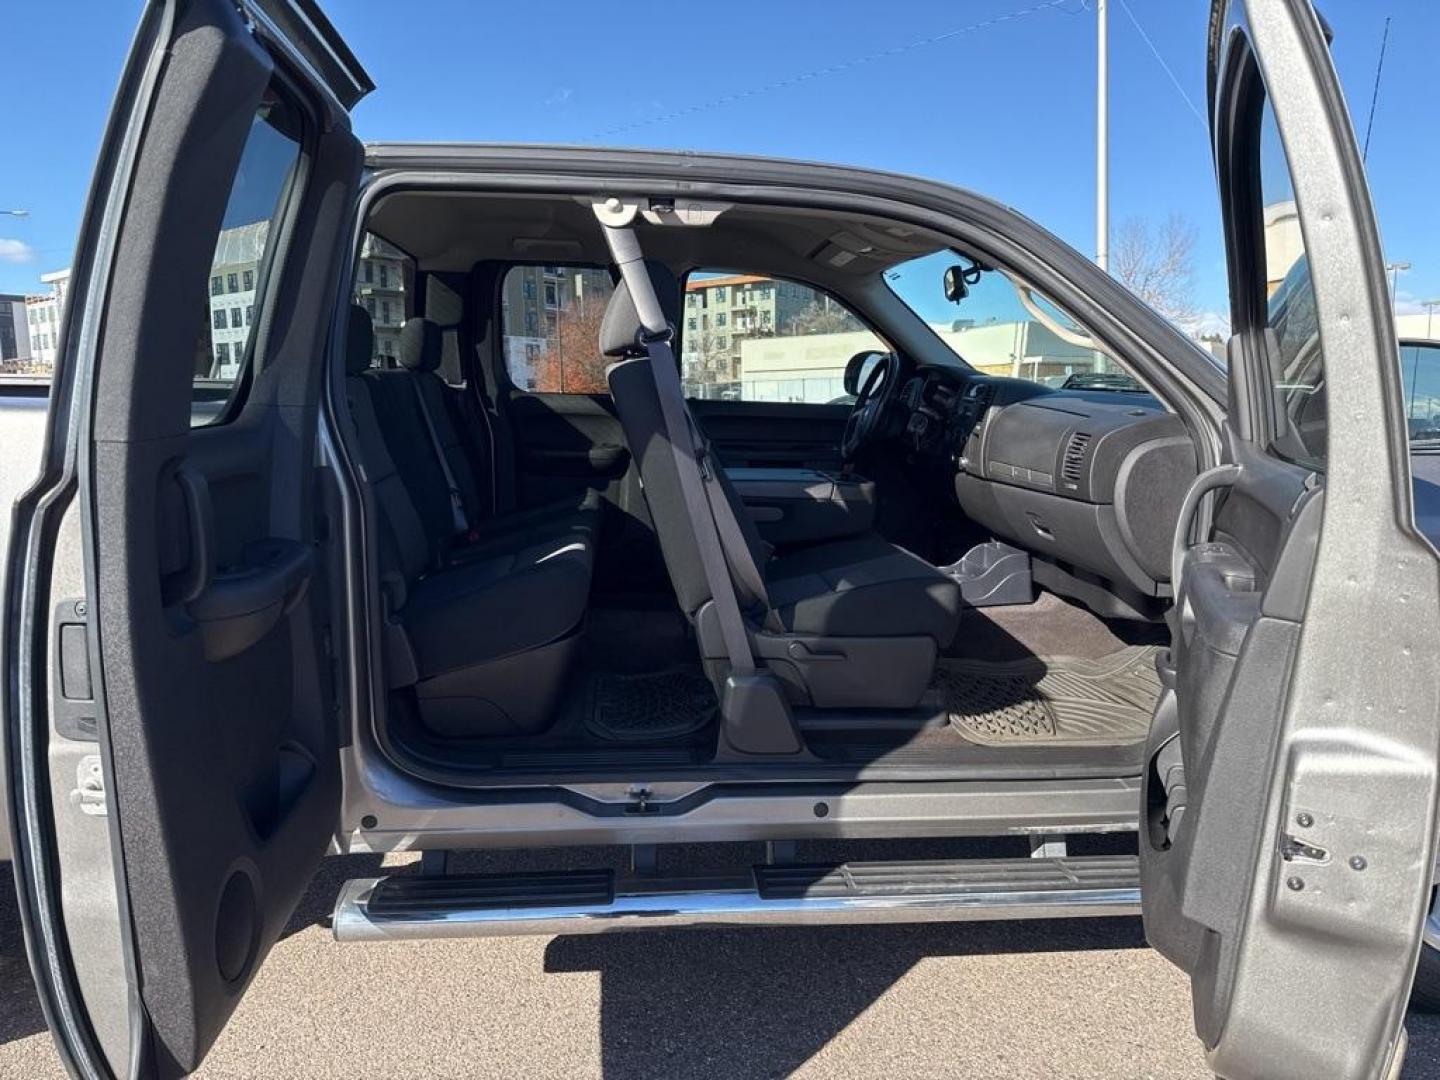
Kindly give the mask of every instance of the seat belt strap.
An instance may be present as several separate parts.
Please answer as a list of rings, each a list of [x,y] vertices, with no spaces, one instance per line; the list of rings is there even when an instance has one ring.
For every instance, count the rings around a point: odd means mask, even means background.
[[[470,527],[463,500],[457,481],[446,455],[417,376],[409,376],[434,454],[440,466],[448,491],[452,520],[456,533],[469,533]]]
[[[746,627],[699,464],[670,339],[671,333],[646,270],[637,240],[631,229],[602,223],[606,239],[639,316],[651,374],[655,383],[685,505],[693,529],[732,672],[744,677],[755,673],[756,667]]]
[[[716,459],[707,441],[696,431],[692,422],[690,428],[705,494],[731,571],[738,580],[741,587],[755,603],[769,607],[768,596],[763,574],[755,560],[731,501],[721,486],[716,471],[723,467]]]

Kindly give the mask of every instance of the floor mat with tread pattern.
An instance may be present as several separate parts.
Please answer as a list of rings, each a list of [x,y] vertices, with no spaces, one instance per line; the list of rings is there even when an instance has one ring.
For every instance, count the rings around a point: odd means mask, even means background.
[[[601,674],[595,678],[591,691],[590,706],[585,715],[585,725],[595,736],[618,741],[646,741],[681,737],[703,729],[717,715],[718,703],[712,684],[699,667],[684,666],[646,674]]]
[[[1048,745],[1118,745],[1145,738],[1161,688],[1154,661],[1160,646],[1129,646],[1099,659],[1065,658],[1036,658],[1006,662],[942,659],[937,665],[934,681],[952,725],[969,741],[987,745],[1043,744]]]

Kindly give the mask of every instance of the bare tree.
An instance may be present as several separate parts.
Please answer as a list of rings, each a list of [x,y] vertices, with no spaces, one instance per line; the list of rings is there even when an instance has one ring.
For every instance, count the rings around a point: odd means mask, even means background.
[[[864,326],[847,310],[837,303],[816,299],[791,317],[781,333],[792,336],[850,332],[863,330]]]
[[[1195,318],[1196,311],[1193,299],[1194,253],[1197,240],[1196,228],[1182,214],[1171,212],[1156,230],[1143,218],[1131,217],[1121,223],[1110,254],[1110,268],[1113,276],[1162,314],[1177,323]]]

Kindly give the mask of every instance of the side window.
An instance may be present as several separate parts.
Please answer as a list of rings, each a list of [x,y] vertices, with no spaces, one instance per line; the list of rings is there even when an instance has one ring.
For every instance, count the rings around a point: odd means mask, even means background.
[[[353,295],[354,301],[365,308],[370,315],[374,332],[374,342],[371,362],[373,367],[393,368],[398,366],[400,330],[407,318],[414,314],[413,304],[415,272],[414,262],[404,251],[374,234],[366,233],[362,242]]]
[[[208,275],[208,308],[198,341],[194,368],[192,424],[205,425],[226,414],[249,356],[253,322],[244,318],[244,312],[260,303],[263,315],[263,289],[300,152],[302,129],[299,111],[275,91],[268,91],[256,115],[234,179]]]
[[[1056,304],[1032,291],[1024,292],[1005,272],[980,265],[962,253],[943,250],[896,265],[883,274],[887,285],[962,362],[987,375],[1020,378],[1053,388],[1142,393],[1145,389],[1105,352],[1097,348],[1083,328]]]
[[[1404,390],[1408,430],[1411,446],[1433,447],[1440,444],[1440,343],[1403,343],[1400,348],[1401,377]]]
[[[1326,448],[1326,409],[1323,357],[1313,285],[1303,241],[1290,170],[1270,103],[1265,99],[1258,116],[1258,136],[1254,142],[1259,189],[1265,297],[1264,309],[1269,378],[1275,401],[1272,450],[1279,455],[1309,468],[1324,468]]]
[[[604,372],[610,361],[599,352],[600,327],[613,287],[608,270],[590,266],[511,265],[502,280],[501,337],[506,371],[514,387],[536,393],[601,394],[609,392]]]
[[[887,350],[887,345],[837,298],[807,285],[767,276],[702,270],[687,275],[679,331],[681,375],[686,395],[693,399],[825,404],[846,401],[843,378],[848,360],[860,351]]]

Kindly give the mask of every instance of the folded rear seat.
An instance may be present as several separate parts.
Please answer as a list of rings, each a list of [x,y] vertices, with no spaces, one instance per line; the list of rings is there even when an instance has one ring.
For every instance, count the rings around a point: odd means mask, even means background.
[[[574,657],[587,606],[593,563],[593,515],[579,508],[482,522],[461,547],[443,542],[456,530],[437,529],[433,505],[427,518],[419,508],[434,489],[409,486],[410,475],[423,476],[424,458],[410,453],[411,467],[403,476],[391,451],[402,429],[414,441],[413,417],[404,419],[399,390],[415,395],[406,372],[369,371],[373,334],[369,315],[359,306],[352,309],[346,353],[346,391],[366,475],[380,509],[379,538],[387,678],[391,688],[413,687],[423,723],[441,735],[472,736],[530,733],[546,727]],[[450,492],[442,485],[447,515]],[[418,449],[429,450],[428,436]]]

